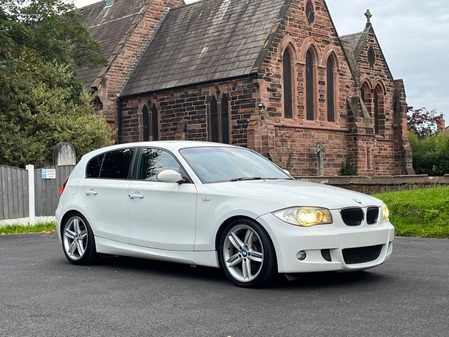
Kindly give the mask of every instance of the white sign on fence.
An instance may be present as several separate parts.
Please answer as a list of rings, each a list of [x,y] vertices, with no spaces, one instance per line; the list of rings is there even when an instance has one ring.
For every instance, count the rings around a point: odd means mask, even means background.
[[[56,179],[56,169],[42,169],[42,179]]]

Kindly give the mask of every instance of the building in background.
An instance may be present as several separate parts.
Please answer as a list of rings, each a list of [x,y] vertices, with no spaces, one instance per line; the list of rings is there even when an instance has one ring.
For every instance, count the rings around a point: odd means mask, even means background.
[[[109,63],[105,68],[79,70],[79,79],[97,95],[96,109],[116,132],[118,142],[173,139],[208,140],[234,144],[254,149],[297,176],[338,175],[343,167],[355,170],[360,176],[413,174],[411,151],[407,135],[406,96],[403,82],[393,78],[370,21],[371,13],[365,12],[366,22],[363,32],[339,37],[326,4],[324,0],[204,0],[186,6],[182,0],[107,0],[80,9],[92,36],[101,42]]]

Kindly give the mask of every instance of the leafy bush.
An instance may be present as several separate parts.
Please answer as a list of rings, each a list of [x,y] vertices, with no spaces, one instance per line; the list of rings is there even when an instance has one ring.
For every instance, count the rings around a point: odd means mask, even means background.
[[[416,174],[426,174],[430,176],[441,176],[449,172],[449,135],[442,133],[438,134],[426,135],[423,139],[419,139],[418,135],[413,132],[409,132],[409,138],[413,153],[413,166]]]
[[[344,176],[355,176],[358,174],[357,169],[357,168],[348,161],[341,163],[341,168],[339,172],[339,175]]]

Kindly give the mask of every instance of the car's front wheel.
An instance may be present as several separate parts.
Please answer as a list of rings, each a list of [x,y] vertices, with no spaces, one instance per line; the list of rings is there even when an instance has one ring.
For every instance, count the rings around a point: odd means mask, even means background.
[[[64,221],[62,229],[62,244],[64,252],[68,260],[73,264],[81,265],[84,264],[89,264],[95,262],[98,256],[96,252],[94,237],[91,229],[86,219],[81,214],[74,214]]]
[[[259,224],[252,220],[248,219],[237,219],[228,224],[221,237],[218,252],[220,264],[228,278],[237,285],[243,287],[258,287],[265,286],[272,282],[277,272],[277,266],[275,250],[272,242],[268,234]]]

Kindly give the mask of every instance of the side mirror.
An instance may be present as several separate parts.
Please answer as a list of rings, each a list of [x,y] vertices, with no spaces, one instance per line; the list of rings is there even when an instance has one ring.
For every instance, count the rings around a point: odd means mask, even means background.
[[[157,180],[161,182],[170,183],[178,183],[183,182],[183,180],[182,175],[178,172],[174,170],[170,169],[166,169],[168,170],[161,171],[157,176]]]

